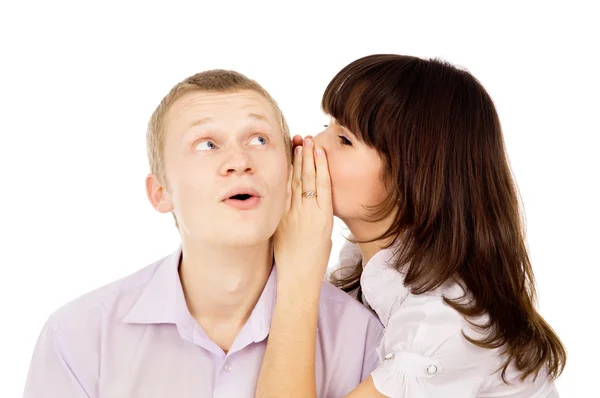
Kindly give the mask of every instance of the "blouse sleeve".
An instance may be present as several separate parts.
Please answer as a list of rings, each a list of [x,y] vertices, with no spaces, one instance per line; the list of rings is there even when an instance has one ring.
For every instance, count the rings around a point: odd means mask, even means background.
[[[371,374],[375,386],[379,392],[390,397],[419,397],[438,398],[459,397],[463,398],[475,397],[488,378],[500,364],[497,350],[480,348],[466,340],[462,333],[463,329],[471,337],[482,338],[469,332],[468,327],[461,315],[447,305],[438,297],[433,297],[426,294],[417,296],[410,295],[389,320],[379,351],[381,363]]]

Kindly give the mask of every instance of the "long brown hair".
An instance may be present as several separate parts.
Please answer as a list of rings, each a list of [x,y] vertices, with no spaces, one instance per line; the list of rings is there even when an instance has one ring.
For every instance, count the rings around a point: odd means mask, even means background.
[[[405,285],[414,294],[422,294],[453,280],[458,281],[468,293],[469,301],[444,299],[446,303],[469,320],[483,315],[489,316],[489,322],[477,326],[488,334],[481,340],[467,339],[478,346],[488,348],[506,347],[507,359],[501,368],[504,381],[508,365],[513,362],[522,373],[522,380],[546,367],[550,377],[555,379],[562,373],[566,360],[566,351],[559,338],[535,308],[536,292],[533,272],[527,251],[516,186],[511,175],[499,120],[493,101],[478,80],[469,73],[441,60],[428,60],[402,55],[383,54],[364,57],[349,64],[336,75],[326,89],[322,101],[322,108],[367,145],[377,150],[383,160],[385,177],[391,192],[390,196],[374,210],[375,221],[391,215],[395,219],[383,235],[372,240],[386,239],[399,241],[395,267],[405,275]],[[332,275],[332,283],[347,291],[359,288],[362,266],[359,262],[347,277]]]

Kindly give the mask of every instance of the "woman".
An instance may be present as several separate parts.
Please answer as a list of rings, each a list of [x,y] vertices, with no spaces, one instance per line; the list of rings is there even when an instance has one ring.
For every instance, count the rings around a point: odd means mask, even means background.
[[[324,236],[331,231],[331,212],[344,221],[354,240],[341,251],[341,268],[329,277],[332,283],[352,294],[376,312],[386,329],[379,350],[380,365],[347,397],[558,397],[552,381],[564,370],[566,351],[555,333],[535,309],[534,277],[524,241],[516,189],[506,156],[500,124],[493,102],[479,82],[467,72],[440,61],[397,55],[372,55],[352,62],[337,74],[324,92],[322,107],[331,118],[329,126],[313,140],[309,138],[295,153],[290,212],[282,221],[275,238],[279,288],[271,331],[256,396],[316,396],[314,379],[315,323],[320,280],[326,269]],[[348,258],[358,260],[348,265]]]

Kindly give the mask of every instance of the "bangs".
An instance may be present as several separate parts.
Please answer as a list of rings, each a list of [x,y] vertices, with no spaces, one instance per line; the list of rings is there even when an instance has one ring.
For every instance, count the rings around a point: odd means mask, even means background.
[[[328,115],[335,119],[338,124],[348,129],[358,137],[358,139],[371,146],[373,142],[369,138],[368,126],[363,125],[362,121],[371,119],[373,114],[376,112],[376,107],[372,102],[367,100],[367,97],[373,97],[373,93],[366,89],[369,86],[368,81],[368,72],[363,70],[362,72],[352,65],[350,65],[337,74],[327,87],[323,96],[321,106],[323,111]]]
[[[397,81],[398,86],[404,86],[408,83],[399,77],[410,75],[416,65],[418,60],[412,57],[404,57],[405,62],[398,64],[396,56],[378,55],[362,58],[348,65],[338,73],[328,85],[323,95],[321,106],[323,112],[336,119],[337,123],[348,129],[367,145],[380,149],[385,145],[381,136],[380,125],[384,120],[392,118],[400,112],[406,98],[399,98],[398,93],[407,92],[406,87],[389,87],[389,81]],[[394,74],[396,78],[391,78]]]

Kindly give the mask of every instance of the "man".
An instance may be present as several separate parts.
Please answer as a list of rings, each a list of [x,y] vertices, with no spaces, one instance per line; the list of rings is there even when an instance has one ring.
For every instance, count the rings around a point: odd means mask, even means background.
[[[125,278],[86,295],[56,311],[46,323],[35,349],[25,389],[25,398],[52,397],[144,397],[253,397],[269,332],[276,291],[276,269],[273,265],[272,237],[285,210],[288,180],[291,164],[291,143],[286,122],[277,104],[259,84],[236,72],[216,70],[197,74],[176,85],[162,101],[150,120],[147,138],[151,174],[145,179],[148,198],[156,211],[173,214],[181,237],[181,247],[169,256]],[[350,391],[377,366],[376,350],[383,328],[376,317],[351,297],[323,282],[318,323],[317,389],[322,397],[339,397]]]

